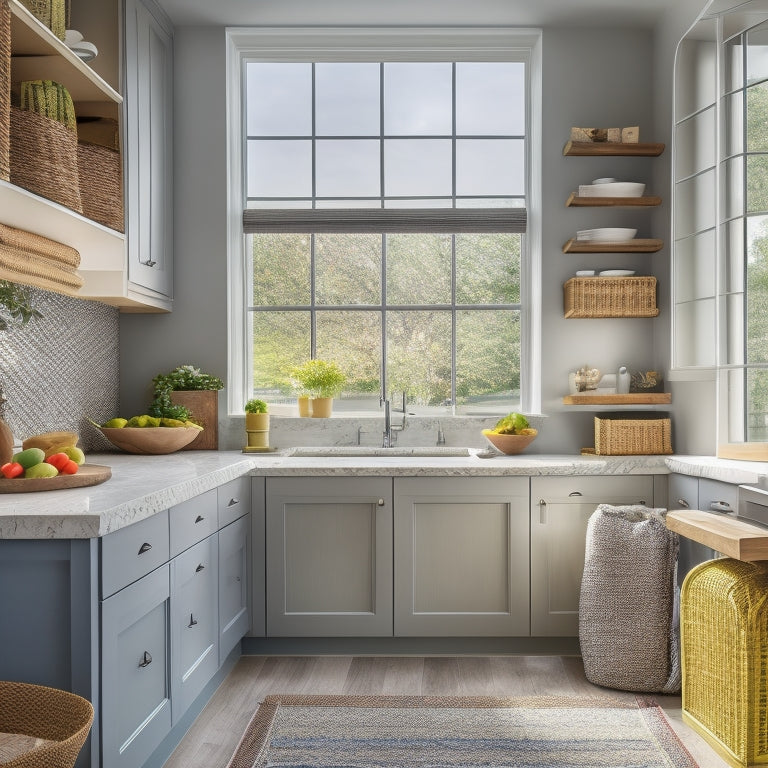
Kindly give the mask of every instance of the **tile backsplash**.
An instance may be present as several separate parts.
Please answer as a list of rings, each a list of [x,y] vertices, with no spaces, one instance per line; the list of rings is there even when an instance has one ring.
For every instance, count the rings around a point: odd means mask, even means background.
[[[80,445],[85,451],[104,448],[104,439],[88,422],[89,417],[100,422],[117,414],[119,398],[119,311],[110,305],[65,296],[41,290],[33,290],[34,307],[42,314],[42,318],[30,321],[27,325],[0,332],[0,393],[6,400],[0,413],[10,427],[19,443],[28,436],[54,430],[70,430],[80,433]]]

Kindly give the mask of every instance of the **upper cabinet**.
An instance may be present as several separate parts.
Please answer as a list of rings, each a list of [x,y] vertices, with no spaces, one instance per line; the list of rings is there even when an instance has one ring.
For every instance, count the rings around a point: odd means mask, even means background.
[[[125,208],[125,226],[109,226],[27,188],[12,183],[0,160],[0,223],[43,236],[76,249],[80,255],[79,273],[85,282],[77,295],[118,306],[124,311],[168,311],[171,307],[171,243],[170,160],[163,161],[148,182],[145,175],[135,178],[140,167],[139,150],[156,158],[170,144],[171,36],[164,27],[162,40],[167,49],[159,53],[156,43],[148,50],[153,65],[160,61],[163,66],[150,70],[150,60],[137,76],[130,70],[147,50],[132,18],[143,24],[146,39],[151,21],[131,7],[139,3],[126,3],[126,24],[121,21],[118,0],[75,0],[72,4],[71,27],[80,31],[98,47],[99,55],[90,63],[83,62],[18,0],[2,0],[10,14],[10,66],[0,66],[0,99],[0,131],[9,132],[9,94],[18,92],[19,82],[37,79],[52,80],[64,86],[71,95],[77,117],[106,118],[117,121],[121,154],[113,168],[123,175],[123,199],[115,206]],[[159,268],[151,273],[131,267],[132,258],[145,265],[155,263]],[[138,107],[149,100],[153,112],[142,118]],[[112,173],[109,180],[113,188],[122,188]],[[148,200],[140,208],[134,202],[145,194]],[[143,118],[140,129],[130,128]],[[121,29],[125,31],[124,45],[120,39]],[[120,91],[128,95],[124,103]],[[151,80],[153,93],[148,95]]]

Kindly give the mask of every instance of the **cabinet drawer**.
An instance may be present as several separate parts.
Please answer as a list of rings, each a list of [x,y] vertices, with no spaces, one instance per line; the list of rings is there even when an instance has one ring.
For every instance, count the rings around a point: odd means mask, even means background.
[[[175,725],[218,668],[218,535],[214,534],[193,546],[171,561],[171,680],[173,724]]]
[[[174,557],[216,531],[218,526],[217,519],[217,493],[215,489],[206,492],[187,501],[174,506],[169,510],[170,538],[170,556]]]
[[[107,535],[100,539],[101,555],[101,596],[105,598],[145,575],[167,561],[169,557],[169,544],[168,511],[164,511]]]
[[[219,487],[217,491],[218,515],[218,527],[223,528],[250,511],[251,489],[252,477],[244,476]]]
[[[249,615],[248,564],[251,522],[250,517],[242,517],[234,523],[220,530],[218,536],[219,568],[218,592],[219,598],[219,661],[221,665],[230,652],[248,631],[250,624]]]
[[[644,504],[651,506],[653,502],[653,476],[640,475],[606,476],[595,476],[543,477],[532,477],[531,482],[532,503],[536,503],[541,499],[550,502],[555,500],[578,499],[582,502],[598,503]]]
[[[699,504],[698,508],[705,511],[719,512],[729,514],[735,514],[738,508],[738,485],[713,480],[702,477],[699,481]]]
[[[169,569],[167,564],[102,602],[102,693],[101,718],[102,768],[132,768],[143,765],[171,729],[171,702],[167,670],[168,644]]]

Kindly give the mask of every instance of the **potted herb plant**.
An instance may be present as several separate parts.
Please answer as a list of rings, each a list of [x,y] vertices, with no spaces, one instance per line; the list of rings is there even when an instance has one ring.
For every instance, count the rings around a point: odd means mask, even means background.
[[[167,373],[159,374],[152,379],[154,398],[148,410],[149,415],[171,418],[190,418],[204,427],[200,435],[187,445],[186,449],[218,450],[218,391],[225,387],[222,379],[212,374],[204,373],[191,365],[182,365]]]
[[[327,417],[331,415],[333,398],[341,392],[347,378],[344,373],[335,362],[312,359],[295,368],[291,371],[290,376],[298,392],[308,394],[310,398],[311,413],[312,417]]]
[[[265,401],[258,399],[251,399],[246,402],[244,409],[245,411],[245,426],[247,434],[247,448],[266,448],[269,444],[269,419],[268,406]]]

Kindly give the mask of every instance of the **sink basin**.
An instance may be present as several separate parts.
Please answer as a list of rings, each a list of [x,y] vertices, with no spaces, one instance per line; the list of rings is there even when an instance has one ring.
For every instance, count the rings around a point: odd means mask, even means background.
[[[470,449],[465,447],[436,446],[430,447],[393,447],[389,448],[366,446],[332,446],[328,447],[295,447],[288,450],[285,455],[295,457],[466,457],[470,455]]]

